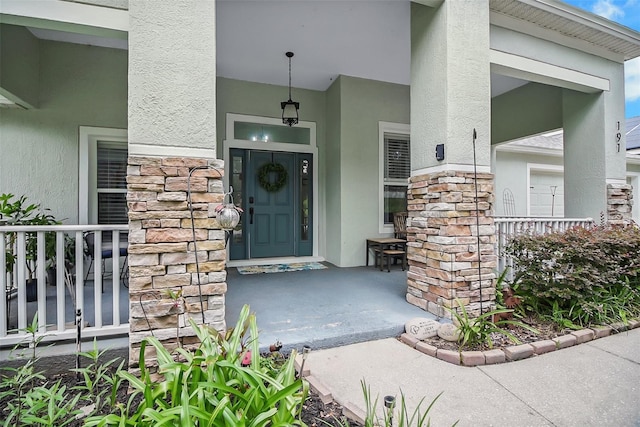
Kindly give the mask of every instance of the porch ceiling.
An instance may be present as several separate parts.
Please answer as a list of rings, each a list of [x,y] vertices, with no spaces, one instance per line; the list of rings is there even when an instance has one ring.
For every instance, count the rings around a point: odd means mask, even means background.
[[[339,74],[403,84],[410,84],[410,0],[352,1],[311,0],[303,1],[271,0],[217,0],[217,25],[217,74],[223,77],[286,86],[288,82],[288,65],[284,52],[292,50],[295,54],[292,60],[292,85],[299,88],[325,90]],[[636,32],[578,9],[573,8],[557,0],[490,0],[492,15],[508,16],[511,20],[555,32],[569,38],[583,38],[589,44],[627,58],[640,55],[640,38]],[[110,44],[108,38],[33,28],[33,32],[38,38],[114,47],[126,48],[126,43]],[[492,97],[527,83],[526,81],[499,75],[492,75]]]

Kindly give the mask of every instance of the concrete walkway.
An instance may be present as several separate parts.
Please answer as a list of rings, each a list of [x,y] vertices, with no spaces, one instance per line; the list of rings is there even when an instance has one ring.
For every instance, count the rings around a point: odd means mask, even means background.
[[[315,378],[331,392],[335,400],[344,405],[365,408],[360,382],[363,378],[370,385],[373,396],[380,395],[380,403],[385,395],[400,395],[400,389],[404,393],[411,413],[421,398],[426,396],[426,407],[438,393],[444,392],[431,411],[432,426],[449,426],[459,419],[459,426],[640,426],[640,328],[521,361],[472,368],[456,366],[421,353],[391,338],[311,352],[305,366]]]

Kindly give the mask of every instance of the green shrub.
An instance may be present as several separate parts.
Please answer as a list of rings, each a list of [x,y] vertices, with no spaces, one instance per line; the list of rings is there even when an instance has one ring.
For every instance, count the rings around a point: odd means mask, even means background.
[[[578,328],[593,324],[605,324],[621,321],[640,314],[640,230],[634,227],[598,226],[590,229],[576,227],[563,232],[558,232],[545,235],[534,235],[524,234],[514,237],[506,247],[505,253],[513,258],[515,275],[512,287],[523,300],[525,309],[553,319],[564,327]]]

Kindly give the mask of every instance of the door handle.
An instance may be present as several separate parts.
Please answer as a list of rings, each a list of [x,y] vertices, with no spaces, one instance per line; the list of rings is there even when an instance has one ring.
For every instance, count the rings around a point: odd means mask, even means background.
[[[254,208],[252,207],[251,206],[249,210],[250,218],[250,223],[252,226],[253,222]]]

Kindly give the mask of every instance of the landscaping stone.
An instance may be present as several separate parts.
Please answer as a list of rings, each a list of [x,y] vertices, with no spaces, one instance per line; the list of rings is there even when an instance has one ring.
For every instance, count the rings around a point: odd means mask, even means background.
[[[554,338],[553,340],[556,344],[557,349],[561,349],[565,348],[570,347],[576,344],[577,340],[576,336],[574,335],[568,334],[570,335],[566,335]]]
[[[570,332],[572,336],[573,334],[576,338],[576,344],[579,344],[590,341],[594,338],[594,332],[590,329],[582,329],[582,330]]]
[[[405,323],[405,332],[411,335],[420,340],[436,336],[438,332],[438,328],[440,327],[440,323],[432,319],[417,317],[411,319]]]
[[[438,349],[438,348],[432,345],[422,342],[418,342],[415,347],[417,350],[423,353],[433,357],[437,357],[436,356]]]
[[[617,333],[625,331],[629,329],[631,329],[630,328],[629,324],[625,324],[621,322],[617,322],[610,325]]]
[[[540,341],[534,342],[530,344],[533,348],[534,349],[534,353],[538,355],[554,351],[557,349],[556,344],[554,341],[550,340],[542,340],[544,341]]]
[[[411,335],[407,333],[404,333],[400,336],[400,340],[404,343],[408,345],[414,349],[419,341],[416,337]]]
[[[633,320],[629,320],[629,328],[632,329],[640,327],[640,320],[638,319],[631,319]]]
[[[315,377],[309,374],[306,378],[308,382],[311,389],[316,392],[321,400],[325,405],[333,401],[333,397],[331,393],[328,388]]]
[[[490,364],[494,364],[503,363],[506,361],[506,357],[504,352],[502,350],[498,349],[495,349],[491,350],[483,351],[483,352],[485,359],[485,364],[489,365]]]
[[[531,345],[527,344],[521,344],[523,345],[512,346],[508,347],[503,350],[507,359],[511,361],[519,360],[527,358],[534,354],[534,349]]]
[[[594,333],[594,337],[595,339],[605,337],[610,335],[613,329],[609,326],[597,326],[592,328],[592,329]]]
[[[439,349],[437,352],[436,356],[437,358],[456,365],[460,365],[460,353],[457,351],[447,350],[443,350]]]
[[[485,354],[481,351],[463,351],[460,358],[463,365],[467,366],[471,366],[484,365],[485,363]]]
[[[459,330],[457,326],[451,323],[445,323],[440,326],[437,331],[437,335],[442,339],[448,341],[453,342],[457,342],[460,334]]]

